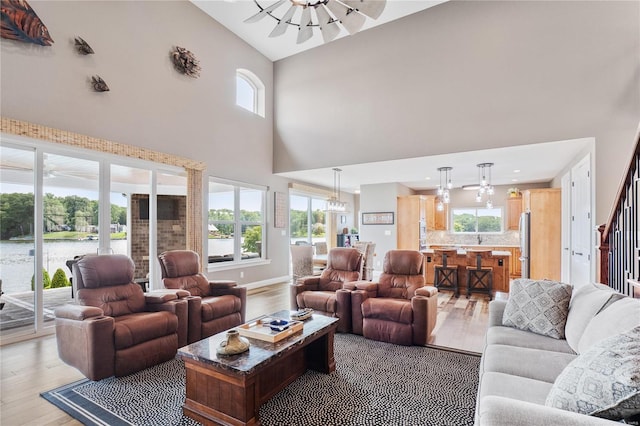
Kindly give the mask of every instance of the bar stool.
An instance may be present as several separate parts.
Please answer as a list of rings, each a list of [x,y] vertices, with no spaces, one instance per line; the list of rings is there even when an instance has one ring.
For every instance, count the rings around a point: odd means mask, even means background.
[[[491,251],[479,251],[467,250],[466,257],[467,262],[466,271],[467,272],[466,276],[467,298],[469,298],[472,292],[484,293],[488,294],[490,301],[492,298],[493,268],[488,266],[483,266],[483,260],[485,261],[491,257]]]
[[[457,254],[457,249],[442,250],[436,249],[434,251],[434,285],[438,290],[443,289],[453,290],[456,297],[459,297],[458,271],[458,267],[455,261]],[[448,262],[453,261],[453,265]]]

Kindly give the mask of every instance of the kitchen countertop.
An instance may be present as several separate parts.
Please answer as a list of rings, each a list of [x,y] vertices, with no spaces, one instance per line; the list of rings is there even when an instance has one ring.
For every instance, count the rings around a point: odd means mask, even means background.
[[[511,252],[507,251],[502,251],[492,250],[492,256],[511,256]],[[457,254],[462,256],[466,255],[466,250],[459,248],[457,250]],[[432,254],[434,253],[434,249],[425,249],[421,251],[424,254]],[[495,247],[497,246],[493,246],[491,247]],[[456,247],[452,247],[452,249],[454,248]]]

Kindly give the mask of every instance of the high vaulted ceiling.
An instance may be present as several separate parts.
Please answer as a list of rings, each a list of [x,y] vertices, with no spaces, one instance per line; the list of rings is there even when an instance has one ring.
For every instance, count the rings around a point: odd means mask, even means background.
[[[284,35],[270,39],[269,35],[277,23],[276,19],[266,16],[256,23],[244,23],[246,19],[254,15],[260,10],[254,0],[190,0],[198,7],[228,29],[273,61],[278,60],[323,44],[323,39],[318,29],[314,29],[313,37],[300,45],[296,43],[298,28],[290,25]],[[362,31],[420,11],[444,2],[445,0],[424,1],[420,0],[387,0],[386,6],[380,17],[375,20],[367,18]],[[289,6],[285,4],[273,11],[274,16],[281,17]],[[277,0],[257,0],[262,7],[267,7],[277,2]],[[299,24],[302,8],[298,8],[291,21]],[[341,30],[336,40],[349,35],[345,28]]]
[[[452,174],[455,187],[477,183],[478,172],[477,163],[493,162],[492,175],[494,185],[516,185],[524,183],[547,182],[554,178],[572,161],[590,145],[591,139],[568,140],[507,148],[476,151],[362,164],[335,164],[341,168],[341,189],[348,192],[355,192],[363,185],[397,182],[416,190],[435,189],[439,182],[438,167],[448,166],[453,168]],[[267,16],[255,23],[244,23],[245,20],[260,10],[254,0],[189,0],[221,24],[273,61],[281,59],[323,45],[323,39],[317,28],[311,39],[301,44],[296,43],[298,28],[290,25],[284,35],[273,38],[268,37],[278,21]],[[430,1],[414,0],[387,0],[386,6],[380,17],[375,20],[368,18],[361,32],[437,5],[447,0]],[[333,174],[332,167],[279,173],[280,176],[312,184],[328,187],[333,185]],[[281,17],[289,6],[285,3],[274,12],[275,16]],[[278,0],[256,0],[264,8],[274,4]],[[336,40],[350,36],[343,27]],[[296,12],[291,22],[300,22],[300,10]]]

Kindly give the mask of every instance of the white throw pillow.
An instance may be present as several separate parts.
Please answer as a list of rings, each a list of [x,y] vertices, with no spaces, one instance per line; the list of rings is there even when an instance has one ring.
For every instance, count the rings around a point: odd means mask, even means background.
[[[591,319],[602,310],[606,303],[613,297],[623,297],[623,295],[615,292],[609,287],[600,284],[592,283],[573,288],[565,330],[565,337],[570,347],[577,353],[579,341]]]
[[[572,291],[572,285],[549,280],[516,279],[511,285],[509,296],[504,312],[502,321],[503,325],[548,336],[557,339],[563,339],[565,335],[565,327],[567,319]]]
[[[601,340],[610,336],[615,335],[640,325],[640,300],[629,297],[625,297],[607,306],[591,319],[584,331],[578,344],[578,353],[582,353],[588,350],[592,345]]]
[[[544,405],[612,420],[626,419],[640,414],[640,325],[626,332],[601,340],[568,364],[556,379],[545,401]]]

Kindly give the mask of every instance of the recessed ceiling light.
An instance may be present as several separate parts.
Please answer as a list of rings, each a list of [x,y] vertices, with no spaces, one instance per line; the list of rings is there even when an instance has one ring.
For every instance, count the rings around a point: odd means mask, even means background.
[[[426,179],[424,180],[429,180],[432,178],[428,176],[424,178]]]
[[[360,189],[357,189],[353,192],[356,194],[360,194]]]
[[[512,171],[515,173],[520,173],[521,170],[520,169],[516,169]]]
[[[517,179],[512,179],[512,182],[516,182],[519,180]]]

